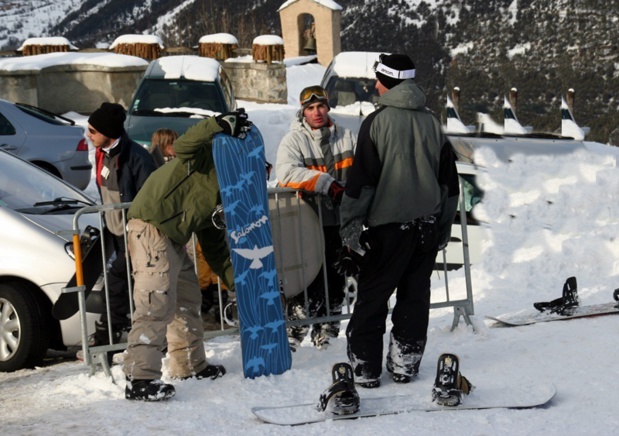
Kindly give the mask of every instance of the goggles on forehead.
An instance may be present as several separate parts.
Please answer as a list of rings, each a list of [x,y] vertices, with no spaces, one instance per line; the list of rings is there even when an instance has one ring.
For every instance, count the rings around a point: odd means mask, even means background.
[[[312,86],[314,87],[309,87],[303,90],[300,96],[300,104],[303,105],[315,99],[322,102],[328,102],[328,97],[326,91],[322,87],[318,86]]]
[[[414,79],[416,70],[414,68],[409,70],[405,70],[401,71],[393,69],[387,66],[382,63],[384,58],[385,54],[381,54],[378,61],[375,61],[373,67],[374,72],[383,74],[386,76],[396,79],[404,80],[407,79]]]

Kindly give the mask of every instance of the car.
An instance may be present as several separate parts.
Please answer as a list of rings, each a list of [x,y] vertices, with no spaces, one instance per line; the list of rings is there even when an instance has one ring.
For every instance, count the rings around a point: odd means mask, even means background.
[[[125,129],[131,139],[148,147],[149,149],[152,135],[158,128],[166,128],[174,130],[181,136],[187,129],[206,117],[236,110],[236,102],[231,83],[219,62],[210,58],[188,55],[180,56],[167,56],[152,61],[147,68],[130,104],[125,125]]]
[[[68,346],[80,346],[82,336],[79,316],[75,315],[63,321],[57,321],[52,315],[52,307],[76,272],[72,241],[73,216],[82,207],[95,205],[95,201],[73,186],[30,163],[8,152],[0,150],[0,241],[0,345],[0,372],[12,371],[40,364],[48,349],[65,350]],[[95,213],[81,215],[84,232],[80,239],[86,247],[98,237],[99,216]],[[94,322],[98,314],[88,314],[89,329],[94,332]]]
[[[375,110],[379,95],[375,88],[376,80],[374,69],[374,64],[379,58],[381,52],[342,52],[335,56],[326,70],[321,81],[321,86],[327,91],[331,110],[330,115],[340,124],[355,132],[359,130],[360,125],[364,118]]]
[[[92,165],[89,160],[88,144],[85,138],[83,127],[76,126],[74,121],[59,115],[34,106],[0,99],[0,149],[11,152],[29,161],[80,189],[86,189],[91,179]]]

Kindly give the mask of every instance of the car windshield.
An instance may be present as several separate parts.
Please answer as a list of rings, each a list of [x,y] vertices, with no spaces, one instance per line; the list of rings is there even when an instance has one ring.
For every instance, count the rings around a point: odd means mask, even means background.
[[[167,116],[176,113],[186,113],[189,117],[194,113],[202,111],[208,111],[221,113],[225,112],[223,97],[214,82],[183,80],[150,79],[143,81],[134,99],[131,109],[132,115],[147,116]]]
[[[6,152],[0,152],[0,207],[6,207],[22,213],[39,214],[62,213],[74,213],[75,209],[94,204],[92,200],[77,190],[52,176],[48,173]]]
[[[333,77],[326,86],[329,97],[329,103],[331,107],[342,106],[347,106],[358,101],[365,102],[376,103],[379,96],[375,88],[376,80],[365,78],[353,78]]]

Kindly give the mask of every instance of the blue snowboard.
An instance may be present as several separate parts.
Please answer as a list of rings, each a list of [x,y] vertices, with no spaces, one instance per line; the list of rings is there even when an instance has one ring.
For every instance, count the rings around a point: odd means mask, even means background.
[[[286,326],[280,297],[270,223],[266,180],[264,144],[258,129],[254,126],[244,139],[218,133],[213,140],[213,153],[223,204],[236,290],[244,373],[245,377],[253,378],[257,376],[282,373],[291,368],[291,353],[286,332]]]

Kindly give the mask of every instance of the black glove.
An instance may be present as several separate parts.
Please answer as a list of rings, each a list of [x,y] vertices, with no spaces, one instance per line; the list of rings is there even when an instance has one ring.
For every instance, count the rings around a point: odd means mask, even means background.
[[[341,203],[341,200],[344,193],[345,188],[340,184],[336,181],[333,181],[330,186],[328,190],[328,194],[332,200],[333,203],[337,205]]]
[[[247,131],[248,131],[252,124],[248,119],[248,115],[243,108],[236,110],[238,111],[219,115],[215,117],[217,123],[227,135],[238,137],[244,137]]]
[[[351,249],[346,245],[339,250],[337,259],[333,265],[334,268],[338,274],[348,276],[357,276],[364,264],[365,256]]]

